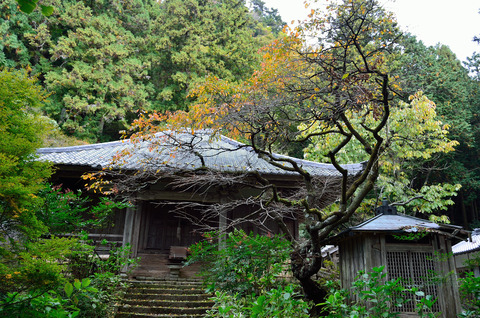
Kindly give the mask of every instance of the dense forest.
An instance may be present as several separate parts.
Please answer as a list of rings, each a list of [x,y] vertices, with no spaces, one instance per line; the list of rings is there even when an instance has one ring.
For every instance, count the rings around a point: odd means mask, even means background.
[[[50,102],[43,110],[66,134],[91,142],[115,140],[119,138],[119,131],[125,129],[139,113],[155,110],[167,110],[186,109],[190,101],[188,97],[189,89],[209,74],[234,80],[244,79],[251,74],[260,61],[259,49],[280,33],[283,24],[277,12],[264,6],[261,1],[254,1],[250,10],[244,3],[236,1],[165,1],[161,2],[137,0],[119,1],[43,1],[55,8],[54,13],[47,18],[38,9],[28,15],[20,11],[15,0],[3,1],[0,8],[2,17],[0,65],[10,68],[24,68],[37,78],[50,94]]]

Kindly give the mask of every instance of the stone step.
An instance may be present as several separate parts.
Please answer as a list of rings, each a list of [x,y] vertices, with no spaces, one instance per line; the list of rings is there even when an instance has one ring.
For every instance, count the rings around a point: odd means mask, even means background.
[[[153,287],[149,288],[137,288],[133,287],[128,289],[128,293],[132,293],[136,294],[140,293],[153,294],[177,295],[198,295],[203,293],[203,291],[199,289],[193,288],[186,289],[168,288],[157,288]]]
[[[185,301],[201,301],[209,299],[210,295],[207,295],[199,292],[198,294],[185,294],[181,295],[177,294],[157,294],[151,293],[153,294],[147,293],[128,293],[125,295],[125,299],[131,299],[152,300],[157,300],[161,299],[168,300],[177,300],[180,298]]]
[[[123,305],[118,309],[117,315],[120,313],[130,312],[131,313],[154,314],[158,314],[183,315],[201,315],[205,314],[205,312],[211,308],[211,306],[199,307],[194,308],[176,307],[149,306],[137,306]]]
[[[128,299],[123,302],[123,306],[142,306],[147,307],[145,306],[158,307],[168,307],[172,308],[173,307],[190,308],[209,307],[213,307],[214,302],[207,299],[205,300],[196,301],[174,300],[156,300]]]
[[[129,281],[130,285],[125,295],[123,302],[119,306],[115,317],[120,318],[133,317],[131,318],[148,317],[166,318],[187,317],[195,318],[203,317],[207,310],[211,308],[214,303],[209,299],[210,295],[203,293],[202,283],[200,280],[182,279],[138,279]]]
[[[168,314],[148,314],[144,313],[124,312],[120,312],[122,313],[117,313],[116,318],[154,318],[152,317],[159,318],[186,318],[184,317],[193,318],[203,318],[205,314],[198,314],[200,315],[192,314],[180,314],[176,315]]]
[[[189,279],[182,278],[162,277],[156,277],[158,278],[152,277],[146,277],[138,276],[134,279],[128,280],[131,282],[142,282],[153,283],[162,282],[177,283],[181,284],[184,283],[197,284],[201,284],[204,282],[200,279],[196,278],[187,278]]]
[[[129,282],[132,287],[135,288],[172,288],[185,289],[189,289],[194,288],[201,289],[203,288],[203,284],[199,283],[198,284],[194,283],[190,283],[184,282],[180,283],[176,282],[169,283],[171,282]]]

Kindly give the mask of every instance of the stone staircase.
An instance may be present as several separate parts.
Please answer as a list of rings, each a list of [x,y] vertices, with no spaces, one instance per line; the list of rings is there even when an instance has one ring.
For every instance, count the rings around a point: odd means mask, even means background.
[[[159,317],[157,318],[178,317],[203,317],[206,311],[212,307],[213,302],[209,300],[210,295],[204,294],[201,281],[197,279],[169,278],[152,280],[142,279],[130,280],[131,287],[127,291],[124,299],[121,305],[119,306],[115,317],[120,318]]]

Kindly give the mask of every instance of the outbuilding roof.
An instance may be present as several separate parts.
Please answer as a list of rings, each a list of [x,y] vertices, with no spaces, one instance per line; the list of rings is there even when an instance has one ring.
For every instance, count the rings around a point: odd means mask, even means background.
[[[462,241],[452,246],[452,251],[454,255],[456,255],[473,252],[478,251],[480,250],[480,229],[475,229],[471,235],[471,239],[464,241]]]
[[[349,231],[359,232],[372,231],[403,232],[415,232],[418,228],[431,229],[436,229],[438,230],[447,225],[441,225],[422,219],[406,215],[398,214],[390,214],[386,215],[380,214],[356,226],[351,227]],[[449,227],[453,227],[461,229],[461,227],[448,225]]]
[[[463,230],[461,226],[446,224],[439,224],[415,217],[396,213],[394,214],[379,214],[374,217],[355,226],[349,228],[330,239],[330,241],[337,241],[346,236],[351,236],[360,233],[389,233],[393,234],[412,233],[424,231],[440,233],[461,240],[467,235],[467,231]]]
[[[230,172],[240,172],[255,171],[265,174],[295,174],[271,164],[266,160],[259,157],[249,146],[226,137],[210,138],[210,134],[204,131],[193,134],[164,132],[156,134],[152,140],[135,143],[128,139],[120,141],[68,147],[46,148],[40,148],[37,152],[39,160],[51,162],[58,165],[83,166],[98,169],[112,167],[112,161],[120,152],[129,151],[129,155],[124,157],[124,162],[120,168],[127,170],[150,169],[160,170],[170,168],[186,170],[192,170],[202,167],[201,156],[205,163],[205,167],[219,171]],[[284,158],[292,160],[312,175],[332,177],[338,177],[341,175],[334,166],[330,164],[318,163],[277,154],[273,154],[277,158]],[[363,163],[342,165],[350,175],[356,175],[364,170]],[[281,163],[288,168],[288,162]]]

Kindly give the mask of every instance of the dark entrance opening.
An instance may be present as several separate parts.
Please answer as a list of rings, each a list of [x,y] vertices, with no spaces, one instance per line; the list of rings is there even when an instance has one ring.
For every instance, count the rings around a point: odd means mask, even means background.
[[[146,225],[145,250],[152,252],[164,253],[168,253],[171,246],[183,246],[187,247],[201,240],[202,236],[199,227],[195,225],[190,221],[182,217],[174,212],[176,206],[169,204],[160,205],[153,203],[146,203]],[[187,213],[195,218],[200,216],[200,212],[193,209]]]

